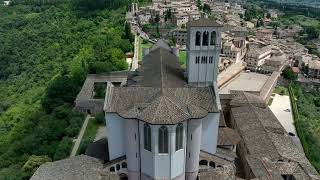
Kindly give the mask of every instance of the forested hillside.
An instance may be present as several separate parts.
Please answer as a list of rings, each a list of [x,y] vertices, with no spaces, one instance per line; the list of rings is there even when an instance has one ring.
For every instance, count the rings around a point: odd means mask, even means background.
[[[83,114],[72,111],[73,102],[85,78],[87,73],[104,73],[115,70],[122,70],[127,68],[124,53],[133,50],[133,37],[125,23],[125,12],[130,0],[47,0],[42,1],[36,0],[14,0],[9,7],[0,5],[0,179],[29,179],[35,169],[43,162],[65,158],[69,155],[72,142],[72,138],[76,136],[82,124]]]

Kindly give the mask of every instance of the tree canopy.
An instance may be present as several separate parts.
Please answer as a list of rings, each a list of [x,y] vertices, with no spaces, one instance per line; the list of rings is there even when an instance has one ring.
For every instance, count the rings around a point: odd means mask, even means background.
[[[88,73],[107,73],[111,71],[127,69],[124,53],[133,51],[133,40],[130,28],[125,23],[125,12],[130,2],[126,0],[113,1],[109,0],[96,0],[92,1],[80,0],[76,7],[73,0],[41,0],[13,0],[10,6],[0,6],[0,121],[0,179],[4,178],[17,180],[29,179],[35,168],[47,161],[65,158],[69,155],[72,144],[72,139],[78,134],[84,119],[84,114],[72,110],[73,102],[83,83]],[[97,8],[97,4],[102,5]]]

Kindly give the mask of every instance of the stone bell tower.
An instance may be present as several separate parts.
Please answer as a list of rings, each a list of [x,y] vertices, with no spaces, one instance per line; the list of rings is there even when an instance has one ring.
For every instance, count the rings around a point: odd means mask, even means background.
[[[201,18],[201,19],[187,23],[187,28],[188,33],[187,50],[187,71],[188,83],[193,86],[201,87],[210,86],[217,81],[218,70],[219,60],[219,55],[221,51],[221,31],[222,25],[218,24],[211,20]]]

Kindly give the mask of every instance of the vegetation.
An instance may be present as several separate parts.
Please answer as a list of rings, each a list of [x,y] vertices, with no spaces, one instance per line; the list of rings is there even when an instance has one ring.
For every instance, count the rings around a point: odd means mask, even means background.
[[[286,79],[294,81],[297,80],[298,76],[298,74],[293,71],[291,67],[290,68],[289,66],[285,68],[282,73],[282,76]]]
[[[98,129],[100,124],[98,122],[96,118],[91,118],[93,119],[90,119],[84,134],[78,150],[77,154],[84,154],[88,146],[93,142]]]
[[[302,143],[306,155],[315,168],[320,172],[320,130],[319,132],[320,126],[320,108],[318,103],[320,95],[320,91],[315,89],[306,89],[294,83],[289,89],[291,100],[292,107],[294,115],[295,124],[297,131],[299,137]]]
[[[281,95],[289,95],[288,90],[286,87],[281,86],[277,86],[277,88],[276,86],[273,92],[274,93]]]
[[[261,8],[256,5],[250,5],[252,6],[248,6],[245,12],[245,14],[244,18],[246,21],[250,21],[254,19],[262,19],[264,18],[265,10]]]
[[[139,60],[142,61],[143,57],[143,49],[149,48],[153,46],[153,44],[148,41],[141,38],[140,39],[139,44],[140,42],[139,49]]]
[[[179,53],[179,57],[180,63],[182,67],[182,68],[186,68],[186,62],[187,56],[186,58],[187,54],[186,56],[186,51],[180,50]]]
[[[57,160],[67,157],[70,153],[73,138],[78,134],[84,118],[82,114],[72,110],[72,104],[85,78],[87,73],[105,73],[110,71],[126,69],[127,65],[125,61],[124,53],[133,50],[132,38],[126,29],[124,17],[129,0],[94,0],[90,1],[84,0],[68,0],[64,1],[58,0],[49,1],[27,0],[13,0],[10,6],[0,6],[0,100],[0,179],[8,179],[13,180],[28,179],[39,165],[50,160]]]

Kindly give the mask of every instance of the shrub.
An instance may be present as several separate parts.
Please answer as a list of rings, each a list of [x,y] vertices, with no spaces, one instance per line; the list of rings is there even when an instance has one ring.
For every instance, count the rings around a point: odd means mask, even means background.
[[[104,113],[100,113],[96,115],[95,118],[96,122],[101,125],[105,125],[105,120]]]
[[[47,156],[39,156],[33,155],[31,156],[30,156],[28,160],[24,165],[22,168],[22,171],[27,172],[33,174],[39,166],[45,163],[45,162],[49,162],[53,161]]]

